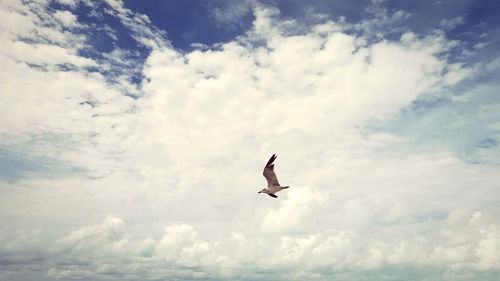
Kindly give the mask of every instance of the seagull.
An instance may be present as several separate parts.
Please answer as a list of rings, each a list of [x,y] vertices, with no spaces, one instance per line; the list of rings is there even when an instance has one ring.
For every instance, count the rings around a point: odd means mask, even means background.
[[[279,197],[274,194],[284,189],[286,189],[290,187],[288,186],[280,186],[276,175],[274,171],[274,166],[273,161],[278,157],[274,154],[273,154],[267,163],[263,171],[263,175],[266,179],[268,184],[268,188],[264,188],[260,191],[257,193],[264,193],[274,198],[275,198]]]

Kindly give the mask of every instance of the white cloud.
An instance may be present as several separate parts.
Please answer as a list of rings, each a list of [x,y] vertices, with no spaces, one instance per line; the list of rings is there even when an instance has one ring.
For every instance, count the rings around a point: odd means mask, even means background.
[[[63,26],[67,27],[71,27],[76,25],[75,24],[77,23],[77,18],[75,15],[68,11],[59,11],[61,10],[54,12],[54,16]]]
[[[463,16],[459,16],[451,19],[443,19],[440,23],[440,25],[446,29],[450,29],[450,30],[454,29],[459,26],[463,24],[464,24],[465,20]]]
[[[360,21],[356,23],[349,27],[363,33],[367,37],[372,40],[378,41],[384,38],[386,34],[396,33],[402,33],[408,31],[404,21],[411,17],[411,14],[403,10],[395,10],[392,14],[386,9],[375,3],[375,5],[367,9],[367,12],[373,15],[373,18],[368,19]]]
[[[57,0],[57,2],[63,5],[64,5],[74,8],[77,6],[79,1],[77,0]]]
[[[89,227],[83,227],[62,238],[60,242],[64,247],[74,251],[82,252],[93,251],[100,251],[105,252],[107,247],[110,247],[109,251],[116,251],[121,250],[122,246],[127,241],[124,239],[125,229],[124,221],[119,218],[109,215],[101,225]]]
[[[222,27],[227,28],[235,28],[242,25],[242,21],[244,17],[248,15],[252,11],[252,7],[255,6],[254,2],[249,0],[234,2],[229,2],[223,7],[216,7],[210,10],[213,17]]]
[[[94,66],[95,62],[90,59],[81,57],[75,54],[74,50],[70,50],[57,46],[45,44],[29,44],[17,41],[18,42],[9,42],[3,45],[1,49],[3,54],[17,61],[22,61],[26,63],[44,65],[51,65],[69,63],[79,67],[88,66]]]
[[[241,271],[240,263],[265,269],[285,270],[290,277],[300,275],[315,276],[325,274],[324,269],[329,267],[332,272],[352,272],[368,270],[386,266],[401,266],[412,264],[418,267],[444,267],[445,271],[439,272],[443,277],[452,272],[497,270],[499,266],[498,254],[499,225],[479,213],[457,209],[450,212],[446,221],[437,225],[438,233],[414,233],[409,236],[399,231],[405,231],[405,227],[395,226],[398,234],[390,236],[392,230],[382,229],[370,232],[356,232],[332,229],[313,234],[303,235],[285,235],[278,240],[272,239],[246,238],[240,234],[220,241],[202,239],[197,231],[191,226],[184,224],[174,224],[167,226],[162,237],[152,238],[133,239],[126,229],[122,220],[109,215],[102,224],[78,229],[61,238],[55,245],[53,241],[45,242],[44,254],[50,252],[59,259],[64,260],[70,258],[84,262],[77,265],[58,264],[47,272],[49,276],[61,278],[72,278],[84,276],[88,278],[110,274],[139,274],[145,270],[151,271],[154,277],[164,277],[173,274],[188,274],[184,277],[196,278],[216,274],[231,278],[245,276],[245,271]],[[173,266],[198,267],[202,269],[201,275],[179,271],[161,270]],[[27,240],[18,239],[17,244],[10,243],[9,255],[33,246],[26,247]],[[128,267],[122,266],[124,262],[129,263]]]
[[[136,13],[129,9],[125,8],[124,4],[122,0],[106,0],[106,3],[113,9],[105,13],[118,17],[125,26],[131,31],[130,35],[139,43],[151,48],[161,47],[165,48],[171,44],[165,39],[166,35],[165,32],[154,27],[148,17],[144,15]]]
[[[314,220],[313,209],[327,200],[326,196],[317,191],[315,191],[308,187],[296,187],[287,191],[288,197],[280,202],[280,206],[279,208],[268,211],[262,223],[262,228],[266,231],[270,231],[287,232],[297,230],[303,228],[305,224],[306,226],[308,221]]]
[[[2,184],[0,203],[7,230],[0,232],[2,256],[12,260],[37,251],[47,259],[28,261],[41,267],[52,278],[97,278],[116,275],[124,279],[207,278],[269,280],[279,272],[282,278],[331,279],[331,273],[342,272],[350,277],[388,267],[422,266],[432,268],[441,276],[499,270],[499,228],[497,207],[492,207],[499,195],[496,166],[466,164],[450,149],[433,147],[427,150],[412,147],[410,141],[398,135],[366,130],[374,120],[384,122],[425,93],[441,91],[465,79],[469,69],[459,64],[451,64],[441,55],[456,46],[439,32],[425,37],[406,32],[400,40],[371,42],[366,36],[345,32],[345,22],[325,22],[299,34],[289,34],[289,27],[299,23],[278,21],[279,10],[256,6],[253,30],[233,41],[189,53],[174,50],[146,17],[127,10],[119,0],[108,3],[138,40],[152,49],[143,67],[144,80],[139,88],[119,77],[112,85],[100,74],[88,72],[86,66],[110,67],[78,55],[82,37],[42,25],[36,15],[44,9],[32,10],[23,5],[3,6],[0,13],[20,24],[12,27],[2,21],[2,37],[6,42],[0,50],[3,71],[0,75],[0,100],[2,145],[25,145],[27,153],[42,155],[80,167],[83,172],[47,179],[30,178]],[[255,194],[266,183],[261,175],[263,163],[271,153],[279,154],[276,170],[282,184],[292,186],[279,194],[278,200]],[[32,36],[41,30],[61,40],[30,43],[18,40],[24,35]],[[118,65],[126,60],[125,51],[116,50],[106,56]],[[402,12],[382,16],[382,20],[397,22],[409,16]],[[73,64],[74,68],[62,72],[60,64]],[[133,91],[141,98],[135,99],[124,95]],[[25,231],[43,223],[43,230]],[[366,22],[354,28],[369,28]]]

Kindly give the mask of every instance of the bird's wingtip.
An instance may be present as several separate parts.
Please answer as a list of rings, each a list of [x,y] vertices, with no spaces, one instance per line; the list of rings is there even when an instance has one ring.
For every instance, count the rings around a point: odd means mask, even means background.
[[[273,163],[276,158],[276,154],[273,154],[270,158],[266,165],[266,167],[268,167]]]

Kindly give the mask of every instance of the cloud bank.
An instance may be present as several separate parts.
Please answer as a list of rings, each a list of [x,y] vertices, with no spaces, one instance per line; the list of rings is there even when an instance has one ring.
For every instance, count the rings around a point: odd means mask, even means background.
[[[450,61],[447,54],[455,52],[460,43],[450,40],[440,31],[421,36],[403,29],[396,40],[385,39],[385,26],[408,17],[404,12],[386,13],[357,25],[328,20],[309,25],[280,18],[278,9],[260,4],[250,5],[255,18],[251,30],[231,41],[186,52],[175,49],[147,17],[131,11],[118,1],[108,1],[104,16],[119,19],[137,43],[150,51],[138,70],[125,61],[130,52],[119,48],[100,57],[82,55],[89,45],[89,26],[74,9],[98,5],[88,1],[63,1],[56,7],[49,2],[29,3],[10,1],[1,4],[1,64],[0,107],[5,116],[0,127],[1,145],[23,159],[41,157],[70,168],[48,175],[36,174],[1,182],[1,216],[6,223],[0,233],[0,280],[70,279],[107,280],[203,279],[276,280],[390,279],[431,280],[497,280],[500,268],[499,175],[495,163],[474,164],[466,161],[450,146],[414,146],[414,139],[394,131],[373,129],[375,124],[385,124],[422,97],[451,91],[475,74],[475,68]],[[255,195],[265,182],[260,173],[265,160],[272,153],[278,154],[276,171],[282,183],[292,186],[277,201]],[[138,84],[130,80],[133,71],[140,71],[142,78]],[[123,71],[109,71],[121,65]]]

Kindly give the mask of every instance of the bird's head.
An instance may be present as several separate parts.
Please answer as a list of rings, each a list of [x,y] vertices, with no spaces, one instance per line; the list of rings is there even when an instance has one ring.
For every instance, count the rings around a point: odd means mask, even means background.
[[[257,193],[265,193],[265,190],[267,189],[263,188],[262,190]]]

